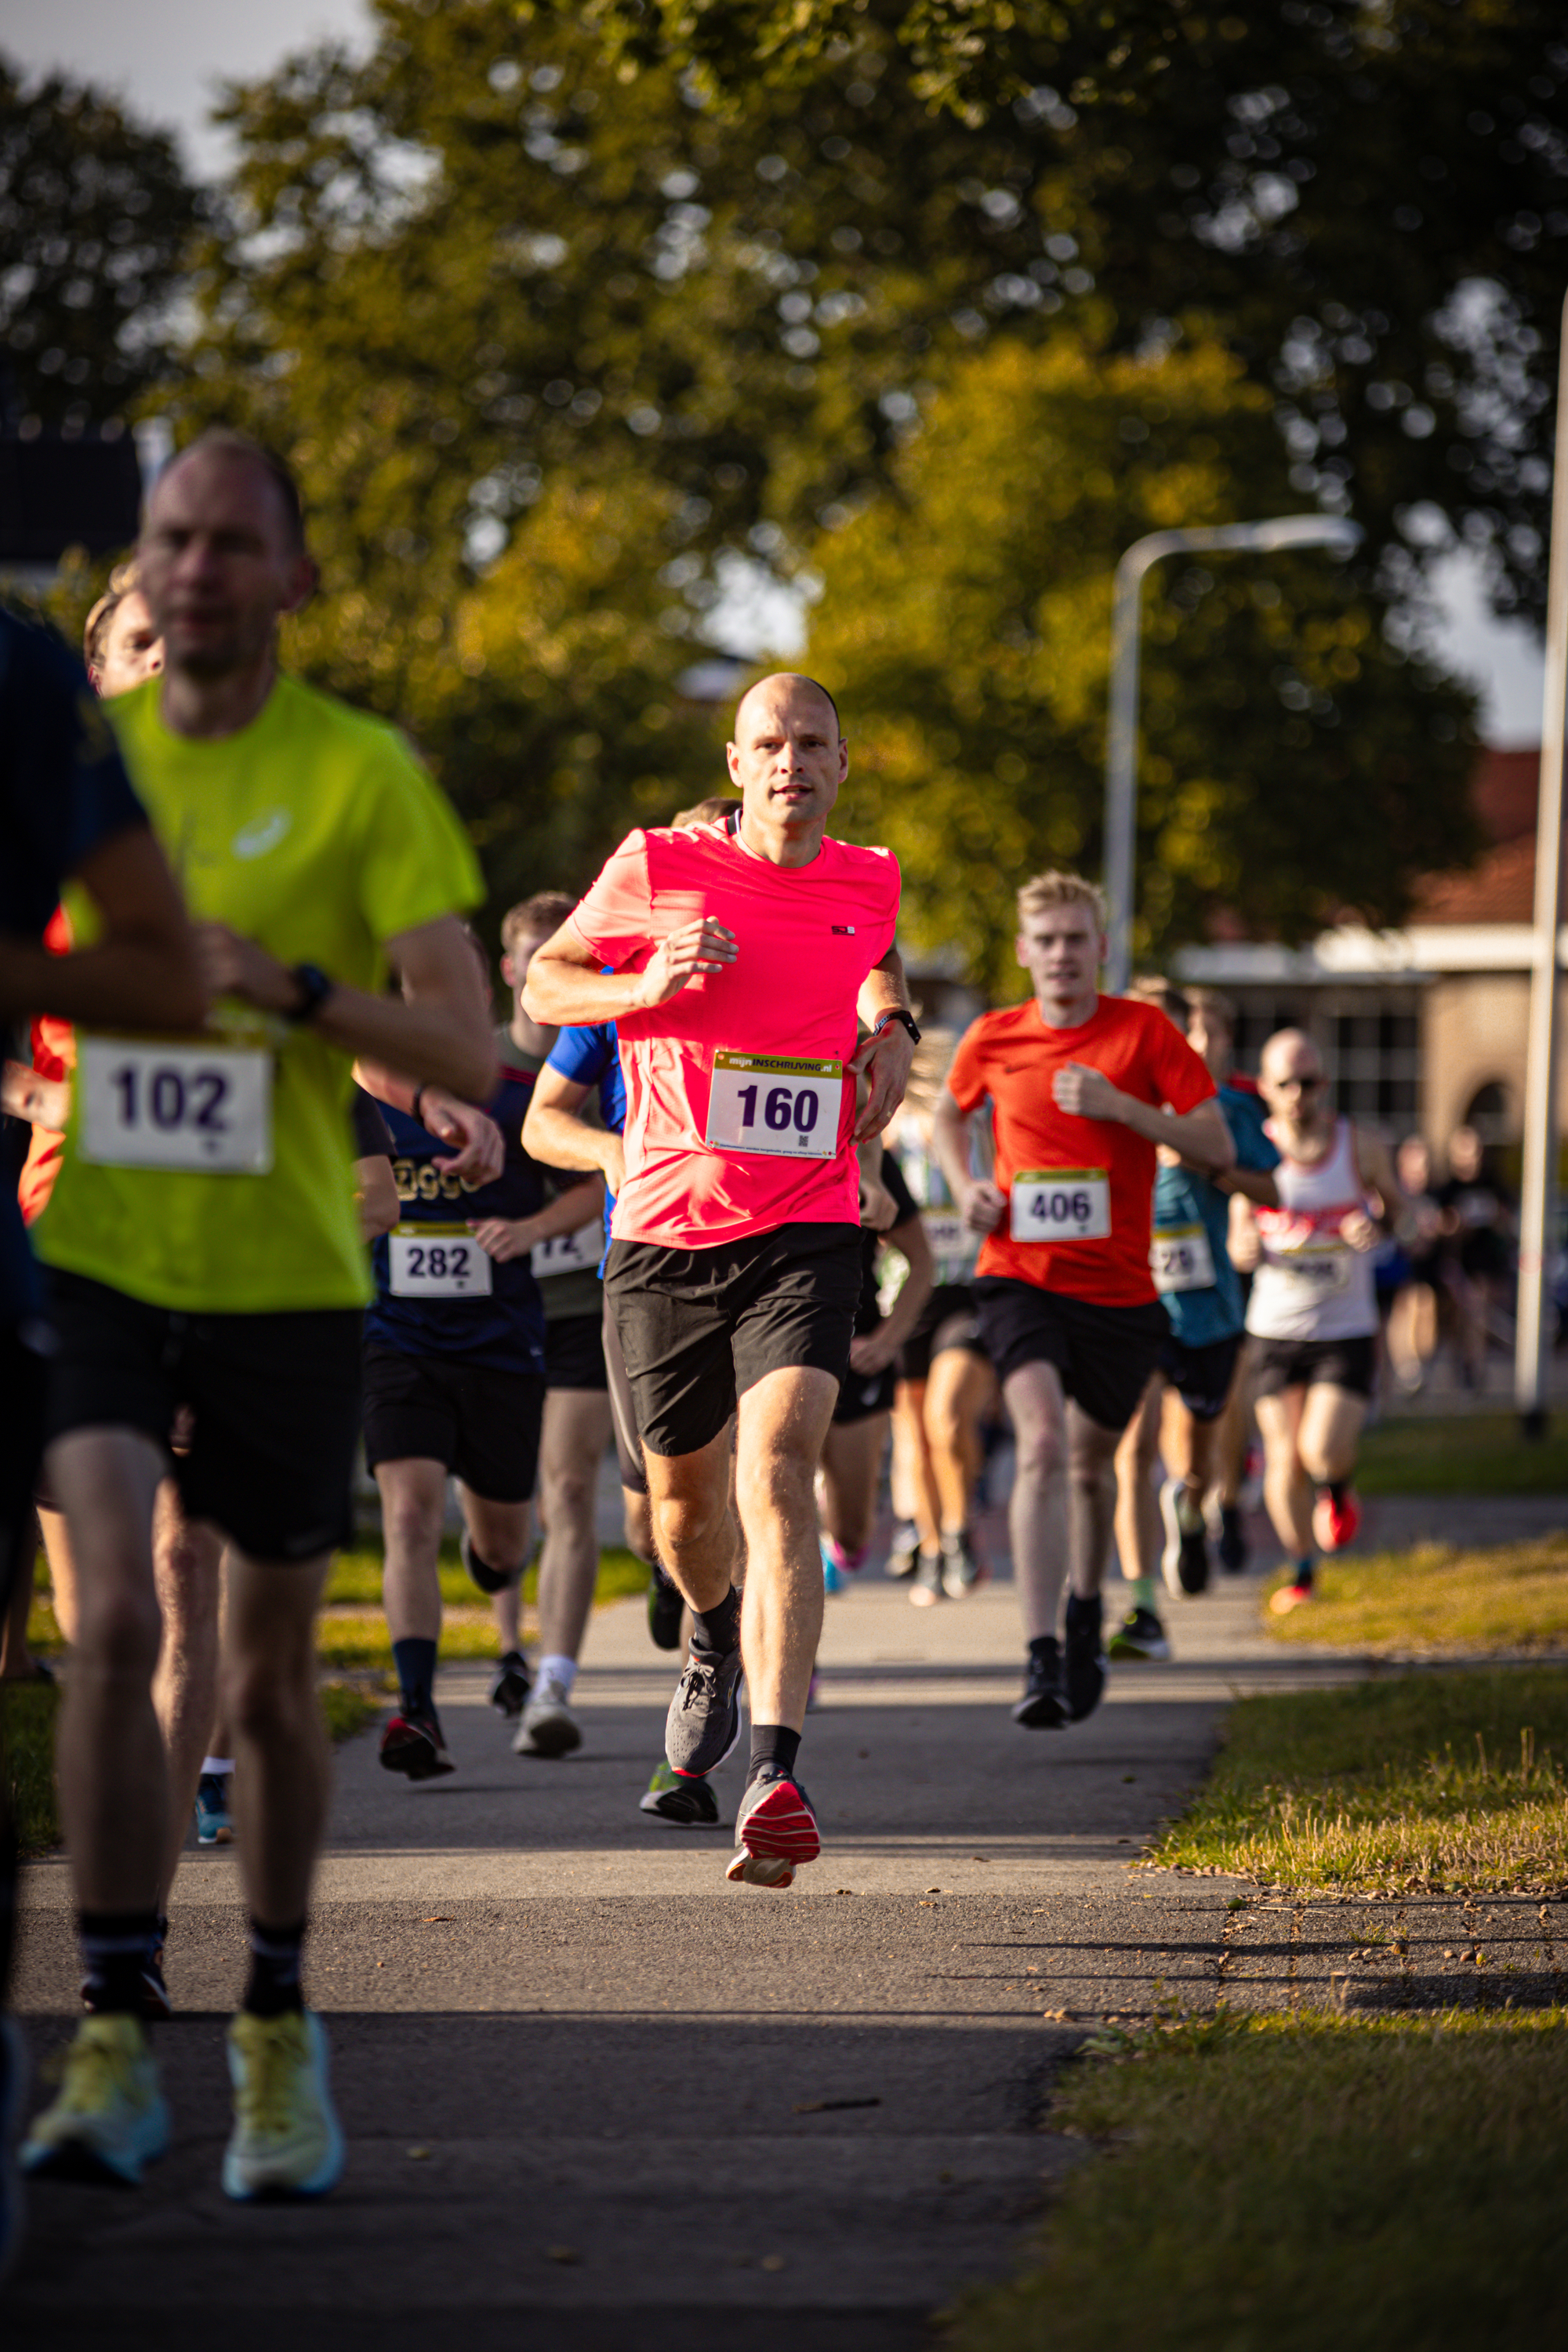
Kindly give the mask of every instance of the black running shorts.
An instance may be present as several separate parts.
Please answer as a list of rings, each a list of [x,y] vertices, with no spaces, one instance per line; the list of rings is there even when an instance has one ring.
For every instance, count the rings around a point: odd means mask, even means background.
[[[987,1351],[980,1334],[974,1291],[971,1285],[939,1285],[933,1289],[915,1326],[900,1349],[898,1363],[899,1378],[919,1381],[927,1379],[933,1358],[956,1348],[984,1359]]]
[[[1257,1396],[1279,1395],[1289,1388],[1331,1385],[1367,1399],[1373,1394],[1375,1378],[1375,1350],[1373,1335],[1319,1340],[1253,1338],[1251,1360]]]
[[[258,1560],[294,1561],[315,1557],[353,1538],[352,1477],[360,1422],[362,1315],[355,1309],[188,1315],[142,1303],[87,1277],[50,1269],[47,1274],[49,1314],[58,1342],[50,1368],[46,1431],[50,1441],[88,1428],[131,1427],[166,1449],[177,1407],[190,1408],[190,1449],[170,1459],[186,1516],[214,1522],[240,1549]]]
[[[1244,1335],[1237,1333],[1218,1341],[1199,1346],[1185,1346],[1172,1336],[1162,1349],[1158,1366],[1194,1420],[1206,1423],[1217,1420],[1226,1408]]]
[[[1026,1363],[1043,1360],[1057,1368],[1065,1392],[1090,1419],[1108,1431],[1120,1432],[1130,1423],[1171,1331],[1162,1305],[1121,1307],[1093,1304],[1009,1276],[988,1276],[975,1282],[976,1305],[981,1338],[1003,1383]]]
[[[635,1406],[611,1304],[606,1296],[602,1308],[602,1339],[619,1475],[624,1490],[646,1496],[647,1481],[636,1422]]]
[[[607,1383],[602,1333],[602,1309],[596,1308],[591,1312],[546,1320],[544,1339],[546,1389],[605,1392]]]
[[[898,1376],[896,1362],[879,1372],[865,1375],[851,1367],[844,1377],[833,1419],[834,1425],[843,1427],[891,1410]]]
[[[431,1353],[416,1357],[374,1346],[364,1352],[364,1446],[368,1467],[391,1460],[422,1459],[438,1462],[485,1501],[511,1504],[527,1503],[534,1494],[546,1382],[543,1375],[477,1367],[459,1357]]]
[[[605,1295],[612,1307],[633,1395],[637,1430],[647,1450],[668,1458],[699,1451],[720,1434],[745,1391],[775,1370],[820,1369],[840,1382],[846,1373],[861,1286],[861,1235],[855,1224],[816,1223],[795,1224],[704,1249],[676,1249],[634,1241],[614,1241],[605,1267]]]

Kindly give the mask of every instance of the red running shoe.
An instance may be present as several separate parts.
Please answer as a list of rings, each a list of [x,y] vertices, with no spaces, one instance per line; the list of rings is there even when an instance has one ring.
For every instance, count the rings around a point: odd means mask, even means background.
[[[738,1850],[726,1873],[729,1881],[784,1889],[792,1884],[796,1867],[817,1859],[821,1847],[815,1813],[804,1789],[793,1778],[777,1772],[752,1781],[742,1797],[736,1822]]]
[[[380,1742],[379,1761],[385,1769],[403,1773],[412,1781],[418,1781],[453,1772],[457,1768],[447,1748],[437,1718],[433,1710],[426,1716],[410,1710],[395,1713],[384,1727]]]
[[[1362,1517],[1360,1504],[1347,1485],[1337,1498],[1331,1488],[1325,1488],[1318,1496],[1313,1514],[1313,1533],[1321,1550],[1326,1553],[1337,1552],[1351,1544],[1359,1530]]]

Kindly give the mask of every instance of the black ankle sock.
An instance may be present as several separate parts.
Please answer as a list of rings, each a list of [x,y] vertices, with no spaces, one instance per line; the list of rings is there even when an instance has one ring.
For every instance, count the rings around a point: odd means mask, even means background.
[[[143,1989],[142,1968],[160,1939],[158,1914],[152,1910],[120,1913],[81,1911],[79,1921],[79,1940],[94,2009],[100,2012],[141,2014]]]
[[[1343,1507],[1350,1482],[1347,1477],[1325,1482],[1325,1490],[1336,1507],[1340,1509]]]
[[[415,1637],[406,1637],[393,1643],[395,1661],[399,1681],[401,1699],[405,1708],[417,1713],[429,1713],[432,1709],[432,1695],[437,1649],[436,1641]]]
[[[251,1957],[250,1974],[243,2003],[246,2011],[267,2019],[303,2008],[300,1977],[301,1947],[306,1922],[284,1929],[268,1928],[251,1916],[248,1932]]]
[[[1047,1665],[1054,1665],[1058,1656],[1058,1646],[1056,1635],[1045,1635],[1032,1638],[1028,1643],[1028,1652],[1031,1661],[1037,1661]]]
[[[748,1783],[764,1770],[793,1774],[801,1742],[801,1734],[783,1726],[762,1725],[753,1723],[751,1734]]]
[[[1066,1628],[1070,1633],[1080,1629],[1099,1633],[1102,1623],[1102,1602],[1100,1595],[1084,1597],[1069,1592],[1066,1608]]]
[[[712,1654],[728,1654],[738,1647],[740,1636],[741,1595],[732,1586],[722,1601],[712,1609],[694,1613],[693,1645]]]

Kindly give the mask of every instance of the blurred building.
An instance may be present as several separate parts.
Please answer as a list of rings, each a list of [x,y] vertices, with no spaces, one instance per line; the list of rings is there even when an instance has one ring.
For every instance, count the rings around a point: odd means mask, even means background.
[[[1540,751],[1485,750],[1479,756],[1471,789],[1488,846],[1476,866],[1425,878],[1405,928],[1378,934],[1347,922],[1299,949],[1241,939],[1184,950],[1174,961],[1180,976],[1222,988],[1239,1008],[1238,1061],[1254,1071],[1263,1041],[1278,1026],[1297,1024],[1312,1035],[1324,1057],[1340,1108],[1382,1127],[1394,1139],[1419,1130],[1439,1153],[1456,1125],[1470,1123],[1487,1142],[1510,1153],[1521,1139],[1532,926]],[[1568,1058],[1559,1078],[1559,1103],[1568,1108]],[[1559,952],[1568,954],[1568,929]]]

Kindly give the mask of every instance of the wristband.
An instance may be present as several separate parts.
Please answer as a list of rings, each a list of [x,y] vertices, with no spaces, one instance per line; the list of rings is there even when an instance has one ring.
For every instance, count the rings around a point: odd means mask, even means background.
[[[426,1085],[422,1084],[416,1087],[411,1100],[409,1115],[416,1121],[423,1124],[420,1107],[426,1088]]]
[[[910,1013],[902,1008],[892,1008],[879,1016],[872,1028],[873,1038],[879,1034],[889,1023],[896,1021],[906,1028],[913,1043],[918,1045],[921,1039],[921,1033]]]

